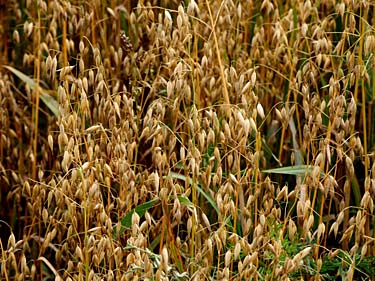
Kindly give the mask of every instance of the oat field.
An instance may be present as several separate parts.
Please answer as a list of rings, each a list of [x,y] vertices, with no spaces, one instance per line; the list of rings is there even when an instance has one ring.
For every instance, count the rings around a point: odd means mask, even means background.
[[[366,0],[183,0],[101,0],[86,1],[52,0],[0,1],[0,280],[344,280],[375,280],[375,225],[374,208],[375,186],[375,2]]]

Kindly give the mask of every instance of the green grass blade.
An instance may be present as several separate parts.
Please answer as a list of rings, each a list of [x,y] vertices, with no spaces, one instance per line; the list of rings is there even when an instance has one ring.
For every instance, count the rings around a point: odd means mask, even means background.
[[[313,166],[309,165],[295,165],[297,166],[292,166],[277,168],[264,170],[261,172],[265,173],[282,174],[283,174],[299,176],[304,175],[307,173],[309,174],[312,172],[313,168]],[[324,176],[324,172],[321,172],[321,176]]]
[[[113,238],[115,239],[119,236],[123,234],[126,230],[131,228],[132,222],[132,216],[135,212],[141,217],[143,217],[146,212],[147,211],[155,205],[155,203],[159,201],[159,198],[157,197],[138,206],[131,210],[126,216],[121,219],[121,229],[118,231],[116,226],[114,227],[113,232]]]
[[[189,180],[189,184],[193,186],[197,189],[199,193],[201,193],[215,210],[219,216],[219,210],[215,202],[211,197],[209,194],[205,193],[203,189],[190,178]],[[175,172],[171,172],[171,176],[172,178],[181,180],[185,181],[187,180],[185,176],[181,174]],[[164,179],[168,177],[169,176],[163,176]]]
[[[184,205],[189,208],[194,208],[194,205],[188,198],[180,196],[177,196],[178,199],[180,203]]]
[[[40,97],[44,104],[50,109],[53,114],[57,117],[59,113],[59,109],[58,111],[59,106],[57,100],[50,95],[51,94],[48,94],[46,90],[40,87]],[[15,75],[30,87],[30,89],[34,90],[36,88],[36,84],[34,80],[20,71],[10,66],[2,66],[12,72]]]
[[[54,98],[49,94],[45,92],[42,91],[40,94],[40,97],[43,102],[51,111],[57,118],[59,114],[58,106],[59,108],[58,103],[55,98]]]

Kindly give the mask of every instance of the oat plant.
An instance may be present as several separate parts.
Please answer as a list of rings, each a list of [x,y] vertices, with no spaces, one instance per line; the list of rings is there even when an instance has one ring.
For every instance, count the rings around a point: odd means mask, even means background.
[[[374,135],[375,44],[374,25],[374,3],[370,1],[321,0],[281,1],[272,0],[140,1],[28,1],[0,3],[0,192],[1,280],[338,280],[374,280],[374,196],[375,192]]]

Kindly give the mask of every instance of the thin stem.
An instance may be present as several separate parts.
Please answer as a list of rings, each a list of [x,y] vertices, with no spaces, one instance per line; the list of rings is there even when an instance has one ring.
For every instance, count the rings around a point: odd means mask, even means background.
[[[225,103],[226,114],[229,119],[230,115],[230,101],[225,78],[224,71],[221,59],[220,50],[218,43],[217,36],[216,34],[214,21],[212,15],[212,14],[208,0],[206,0],[206,3],[208,10],[210,18],[212,34],[213,34],[215,44],[215,48],[219,66],[220,69],[221,83],[222,81],[224,99]]]

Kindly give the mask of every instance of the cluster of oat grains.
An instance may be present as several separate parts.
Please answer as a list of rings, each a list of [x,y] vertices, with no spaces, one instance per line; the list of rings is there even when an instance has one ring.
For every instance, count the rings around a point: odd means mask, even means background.
[[[0,86],[0,178],[2,211],[0,273],[3,280],[254,280],[293,279],[330,280],[339,276],[348,280],[368,277],[375,274],[371,266],[374,254],[373,200],[375,189],[373,102],[375,45],[373,25],[374,4],[369,1],[251,1],[124,1],[98,1],[77,3],[63,0],[3,4],[10,14],[0,16],[1,52]]]

